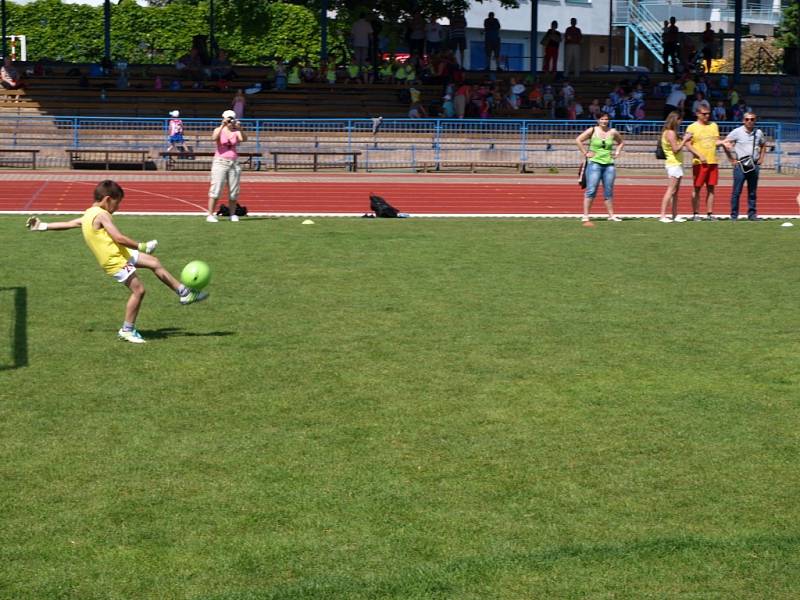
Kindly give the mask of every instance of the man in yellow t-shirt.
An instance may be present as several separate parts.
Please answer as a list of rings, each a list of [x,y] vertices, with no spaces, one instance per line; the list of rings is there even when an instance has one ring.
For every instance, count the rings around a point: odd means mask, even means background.
[[[713,214],[714,191],[718,181],[718,163],[716,155],[717,146],[722,145],[717,124],[710,121],[711,111],[709,103],[705,100],[698,103],[696,115],[698,119],[688,127],[686,132],[691,134],[691,141],[684,146],[693,156],[693,191],[692,195],[693,221],[700,221],[700,194],[702,187],[706,186],[706,196],[707,220],[712,221],[717,219]]]
[[[115,280],[129,288],[130,295],[126,305],[123,327],[118,331],[118,339],[139,344],[146,342],[135,328],[135,322],[145,293],[145,289],[136,272],[138,266],[149,269],[179,296],[179,302],[185,305],[203,300],[208,297],[207,293],[189,288],[182,284],[152,255],[158,244],[157,240],[138,242],[122,234],[113,222],[112,216],[122,202],[124,192],[119,184],[111,180],[104,180],[97,185],[94,192],[94,203],[81,217],[65,222],[46,223],[34,216],[28,219],[26,225],[30,231],[51,231],[81,228],[86,243],[105,272]]]

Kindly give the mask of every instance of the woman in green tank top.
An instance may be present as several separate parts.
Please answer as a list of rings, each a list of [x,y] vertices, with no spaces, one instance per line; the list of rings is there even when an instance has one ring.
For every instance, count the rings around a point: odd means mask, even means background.
[[[615,176],[614,160],[619,157],[624,145],[624,141],[618,131],[610,127],[610,115],[602,111],[597,117],[597,125],[587,129],[576,138],[576,143],[586,161],[586,187],[584,195],[582,222],[586,223],[590,222],[589,213],[600,182],[602,179],[606,207],[609,221],[622,221],[614,215],[613,204],[613,191]]]

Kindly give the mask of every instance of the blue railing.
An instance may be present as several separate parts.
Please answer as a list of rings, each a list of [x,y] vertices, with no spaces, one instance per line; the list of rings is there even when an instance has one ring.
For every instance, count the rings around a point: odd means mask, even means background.
[[[575,137],[592,125],[594,121],[528,120],[385,119],[377,125],[372,119],[257,119],[242,121],[249,138],[243,150],[260,152],[267,156],[270,150],[297,150],[320,149],[361,150],[360,165],[367,169],[396,168],[429,168],[440,169],[459,164],[484,165],[514,165],[520,167],[573,167],[576,160]],[[158,152],[167,149],[167,118],[132,118],[16,116],[0,118],[0,131],[6,146],[40,148],[43,166],[65,166],[65,147],[146,150],[158,161]],[[653,148],[663,125],[661,121],[619,121],[612,122],[626,140],[627,149],[620,162],[621,166],[651,168],[663,166],[653,155]],[[766,166],[780,172],[787,157],[800,156],[800,125],[761,121],[759,125],[775,150],[769,154]],[[184,135],[188,146],[196,151],[214,150],[209,134],[220,122],[216,119],[184,119]],[[718,124],[722,135],[737,127],[739,123],[723,122]],[[349,159],[343,156],[340,160],[343,164]]]

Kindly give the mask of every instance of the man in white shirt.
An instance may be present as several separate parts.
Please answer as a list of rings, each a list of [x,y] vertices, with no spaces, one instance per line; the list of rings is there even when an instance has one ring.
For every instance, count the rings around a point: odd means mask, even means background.
[[[665,120],[669,113],[675,111],[683,115],[684,109],[684,104],[686,100],[686,95],[678,84],[674,84],[670,93],[665,101],[663,116]]]

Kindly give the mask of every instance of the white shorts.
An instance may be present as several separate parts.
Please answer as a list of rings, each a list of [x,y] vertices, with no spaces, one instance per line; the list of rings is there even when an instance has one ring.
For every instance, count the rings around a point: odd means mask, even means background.
[[[678,165],[665,166],[668,176],[674,178],[681,178],[684,176],[684,172],[682,166]]]
[[[129,250],[131,255],[126,264],[117,272],[111,275],[114,280],[119,283],[124,283],[135,273],[137,260],[139,255],[139,250]]]
[[[241,168],[236,160],[232,160],[216,157],[212,161],[211,178],[211,184],[209,192],[209,197],[215,201],[219,198],[225,185],[227,184],[229,197],[230,201],[236,201],[239,197]]]

